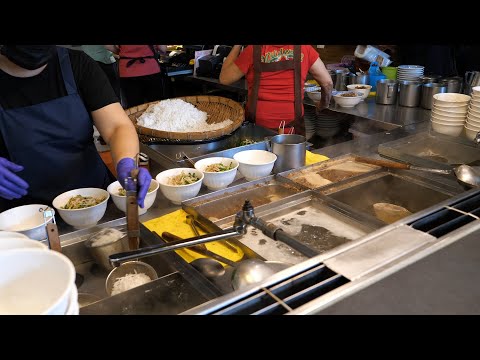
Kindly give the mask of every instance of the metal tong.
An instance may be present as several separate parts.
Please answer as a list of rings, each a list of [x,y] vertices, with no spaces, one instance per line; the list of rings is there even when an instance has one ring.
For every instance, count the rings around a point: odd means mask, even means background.
[[[205,230],[201,224],[197,221],[193,215],[187,215],[186,217],[186,221],[190,226],[197,237],[201,235],[200,234],[197,228],[197,226],[201,228],[208,234],[208,230]],[[236,253],[238,253],[238,249],[227,240],[223,240],[223,244],[227,247],[232,251]]]
[[[138,166],[139,162],[139,154],[137,154],[135,158],[135,168],[131,170],[130,175],[125,180],[124,187],[126,191],[126,206],[127,234],[129,245],[129,250],[135,250],[139,248],[139,244],[140,232],[138,208],[137,199],[137,181],[139,170]]]

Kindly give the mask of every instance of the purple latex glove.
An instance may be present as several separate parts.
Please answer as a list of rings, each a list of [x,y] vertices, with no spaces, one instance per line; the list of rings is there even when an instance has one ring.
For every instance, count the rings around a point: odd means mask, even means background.
[[[27,190],[29,186],[27,182],[26,182],[14,173],[23,170],[23,166],[15,164],[4,158],[0,156],[0,196],[8,200],[17,199],[27,194]]]
[[[137,195],[137,202],[140,207],[144,209],[144,200],[150,186],[152,178],[150,174],[147,169],[140,167],[137,179],[138,190]],[[135,169],[135,163],[134,159],[130,158],[122,158],[117,164],[116,170],[117,172],[117,178],[121,185],[125,188],[125,180],[130,174],[131,170]]]

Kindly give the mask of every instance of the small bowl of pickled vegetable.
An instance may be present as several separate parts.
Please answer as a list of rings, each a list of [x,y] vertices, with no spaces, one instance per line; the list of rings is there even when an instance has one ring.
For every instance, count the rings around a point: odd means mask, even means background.
[[[114,203],[120,211],[126,212],[127,205],[126,200],[126,191],[117,180],[108,186],[107,189]],[[144,200],[144,208],[138,207],[138,214],[141,215],[145,214],[147,211],[153,204],[156,198],[157,193],[159,186],[158,182],[156,180],[152,179],[146,196]]]
[[[80,188],[65,192],[57,196],[52,202],[52,204],[62,219],[68,224],[78,229],[87,228],[96,225],[100,219],[104,216],[110,195],[106,190],[98,188]]]
[[[176,205],[180,205],[182,201],[196,197],[200,190],[204,176],[203,172],[197,169],[191,168],[174,168],[160,172],[155,178],[159,183],[162,194],[169,200]]]
[[[235,159],[223,157],[210,157],[199,160],[195,164],[195,168],[203,172],[204,176],[203,182],[207,187],[208,189],[213,191],[223,189],[225,188],[233,182],[235,178],[239,164]]]

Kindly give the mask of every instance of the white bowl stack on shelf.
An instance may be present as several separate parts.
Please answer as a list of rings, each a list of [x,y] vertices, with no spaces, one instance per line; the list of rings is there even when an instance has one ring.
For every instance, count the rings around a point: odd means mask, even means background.
[[[462,133],[467,116],[468,105],[471,97],[467,95],[455,93],[440,93],[433,96],[433,104],[431,114],[432,129],[436,132],[452,136],[458,136]]]
[[[465,128],[465,133],[467,138],[473,141],[475,139],[476,135],[480,130],[480,86],[472,87],[471,100],[469,104],[466,118],[466,122],[464,126]]]
[[[402,81],[415,81],[419,80],[419,78],[423,76],[424,72],[424,66],[416,65],[399,65],[397,69],[397,80]]]

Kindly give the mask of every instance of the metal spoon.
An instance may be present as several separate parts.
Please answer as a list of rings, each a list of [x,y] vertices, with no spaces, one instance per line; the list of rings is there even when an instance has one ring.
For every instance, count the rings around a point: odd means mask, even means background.
[[[472,187],[480,187],[480,172],[477,167],[473,167],[466,165],[461,165],[453,169],[459,182],[471,188]]]

